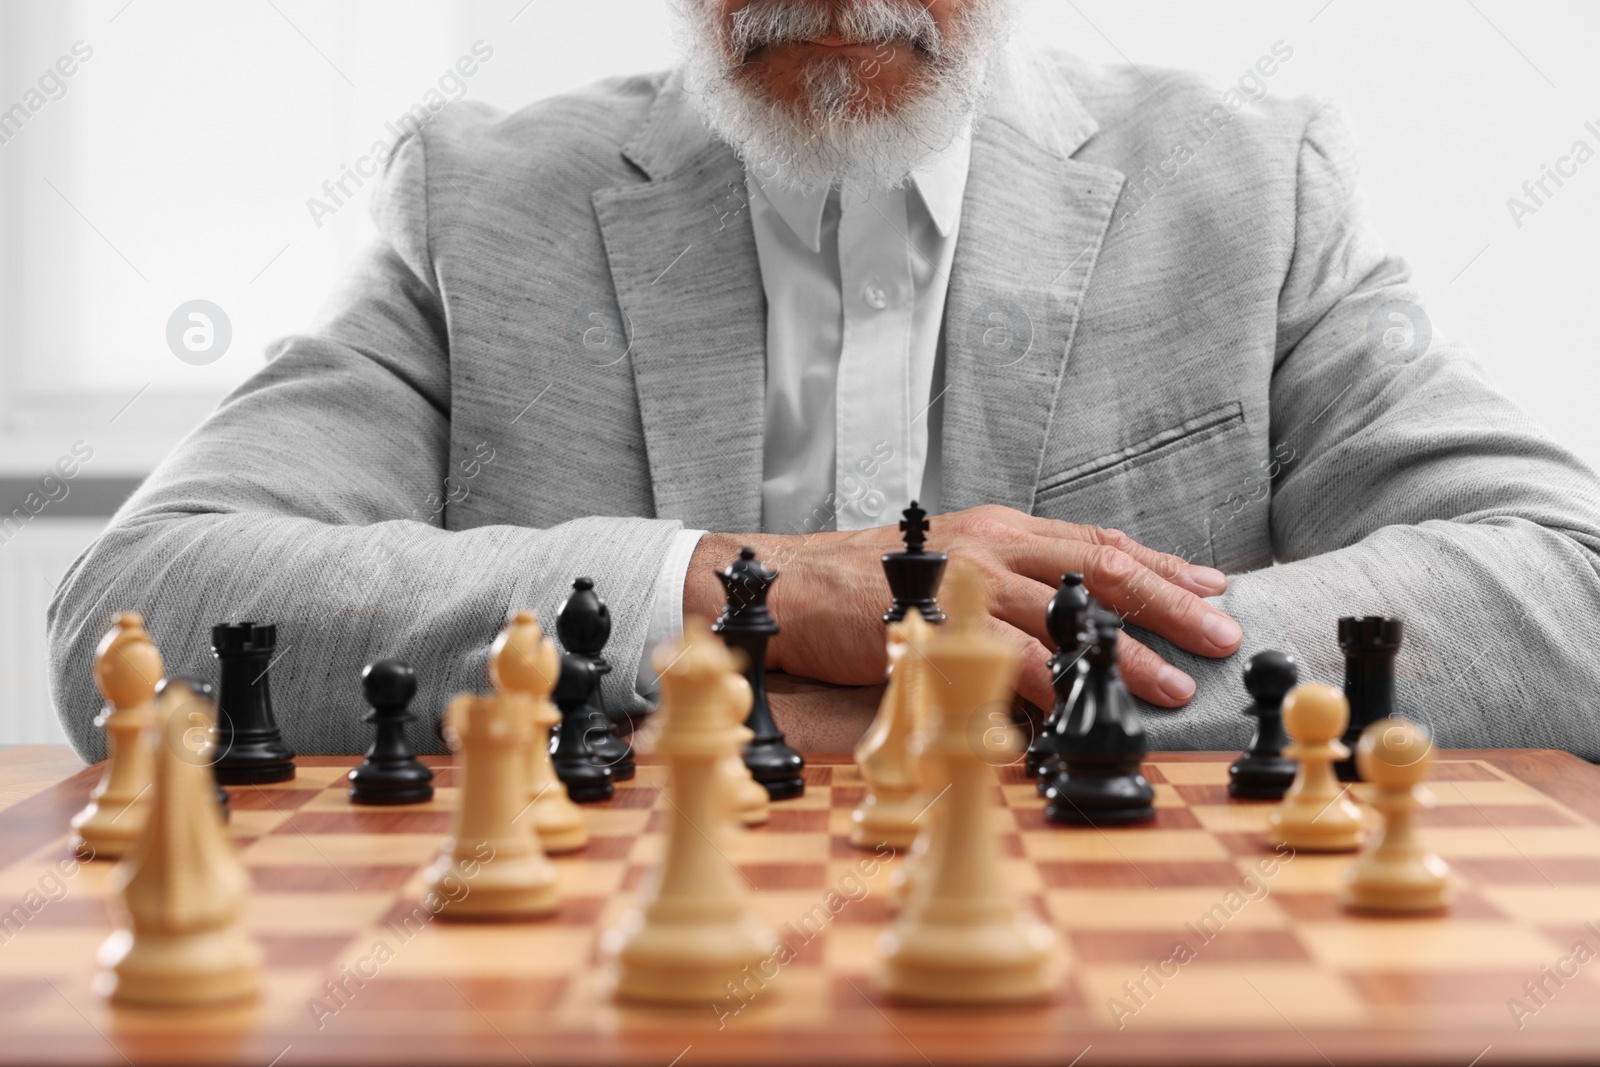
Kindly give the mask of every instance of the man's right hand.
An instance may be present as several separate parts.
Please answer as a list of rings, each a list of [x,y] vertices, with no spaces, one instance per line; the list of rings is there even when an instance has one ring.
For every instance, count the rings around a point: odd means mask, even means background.
[[[1045,610],[1063,572],[1083,572],[1088,590],[1103,606],[1194,654],[1222,658],[1238,648],[1242,636],[1238,623],[1202,599],[1225,591],[1224,574],[1142,546],[1119,531],[1034,517],[1004,506],[988,505],[935,517],[938,550],[978,566],[989,591],[992,630],[1016,647],[1023,667],[1016,688],[1025,698],[1046,709],[1054,702],[1047,662],[1053,648],[1044,626]],[[881,682],[886,664],[882,614],[891,600],[879,557],[904,547],[896,525],[863,530],[805,535],[709,534],[702,538],[691,560],[684,589],[684,612],[714,619],[722,610],[724,591],[714,576],[748,544],[765,564],[782,572],[768,602],[783,631],[769,645],[768,669],[840,684],[863,685]],[[1193,679],[1126,635],[1118,642],[1119,664],[1130,691],[1164,708],[1181,706],[1194,694]]]

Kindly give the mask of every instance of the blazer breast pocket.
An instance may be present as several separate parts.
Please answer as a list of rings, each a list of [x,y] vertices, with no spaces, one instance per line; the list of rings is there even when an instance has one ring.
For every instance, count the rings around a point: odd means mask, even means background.
[[[1232,499],[1252,469],[1255,446],[1238,400],[1205,411],[1118,451],[1043,477],[1032,510],[1038,516],[1119,529],[1141,543],[1201,565],[1238,569],[1256,554],[1248,544],[1231,542],[1257,532],[1266,539],[1267,492],[1244,506],[1257,513],[1232,515],[1224,530],[1230,543],[1219,544],[1214,533],[1213,511],[1224,499]]]

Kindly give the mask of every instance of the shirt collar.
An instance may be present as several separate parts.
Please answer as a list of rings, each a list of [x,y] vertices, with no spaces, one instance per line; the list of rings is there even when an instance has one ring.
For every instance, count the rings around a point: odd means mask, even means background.
[[[959,220],[970,163],[972,127],[969,121],[952,142],[913,171],[909,185],[915,186],[941,237],[949,237]],[[800,241],[813,252],[820,252],[822,223],[825,206],[832,191],[830,187],[812,186],[795,189],[772,182],[764,183],[747,168],[747,183],[768,201]]]

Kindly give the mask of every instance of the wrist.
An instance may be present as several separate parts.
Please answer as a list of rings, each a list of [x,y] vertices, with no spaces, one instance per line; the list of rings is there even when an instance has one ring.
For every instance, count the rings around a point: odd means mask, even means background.
[[[691,558],[685,579],[683,595],[684,616],[698,615],[713,623],[726,606],[726,591],[717,575],[736,559],[742,547],[752,547],[761,562],[781,572],[793,559],[791,554],[783,552],[781,542],[787,539],[775,535],[707,533],[700,540]],[[785,611],[778,605],[787,599],[779,592],[786,587],[781,576],[769,591],[768,607],[781,626]],[[771,670],[781,670],[780,641],[776,639],[768,645],[767,667]]]

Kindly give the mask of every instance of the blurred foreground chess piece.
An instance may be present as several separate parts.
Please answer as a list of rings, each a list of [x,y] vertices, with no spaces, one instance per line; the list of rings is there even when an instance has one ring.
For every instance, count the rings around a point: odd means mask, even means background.
[[[276,629],[275,625],[245,622],[217,624],[212,630],[212,647],[221,667],[217,701],[216,749],[220,753],[215,774],[222,784],[263,784],[294,779],[294,753],[285,745],[274,716],[270,692],[269,672],[276,652]]]
[[[521,693],[531,701],[533,731],[527,754],[528,815],[546,853],[555,854],[582,849],[589,841],[583,812],[568,795],[553,768],[549,740],[551,727],[561,720],[549,698],[559,673],[561,657],[531,611],[518,611],[497,637],[490,651],[489,672],[492,687],[499,693]]]
[[[883,843],[899,851],[910,847],[917,837],[917,817],[927,802],[919,797],[918,758],[911,745],[912,736],[925,716],[928,687],[921,660],[935,631],[924,619],[915,604],[905,610],[902,620],[889,622],[887,629],[888,678],[876,719],[856,747],[854,756],[867,791],[852,813],[851,844],[873,850]]]
[[[1061,584],[1046,607],[1045,626],[1057,649],[1048,662],[1056,699],[1040,730],[1029,745],[1026,756],[1025,771],[1029,776],[1038,776],[1038,791],[1043,794],[1058,771],[1068,714],[1087,678],[1088,666],[1086,655],[1089,643],[1088,626],[1092,601],[1085,587],[1082,573],[1070,572],[1062,575]]]
[[[143,830],[153,773],[153,749],[150,734],[156,723],[152,700],[165,671],[162,659],[145,629],[142,617],[133,611],[119,614],[114,627],[103,637],[96,650],[93,667],[96,684],[107,703],[95,722],[105,733],[109,761],[102,778],[91,794],[90,803],[71,820],[72,848],[84,858],[117,858],[129,852]]]
[[[1425,728],[1396,717],[1370,723],[1358,740],[1356,756],[1362,779],[1374,786],[1370,800],[1385,821],[1366,851],[1347,869],[1341,899],[1346,906],[1360,910],[1403,913],[1434,911],[1448,907],[1452,894],[1450,870],[1444,859],[1422,847],[1414,826],[1415,812],[1433,802],[1424,785],[1433,760],[1431,735]]]
[[[768,595],[779,573],[760,564],[752,548],[744,547],[736,560],[717,574],[726,592],[725,609],[712,628],[729,647],[743,653],[745,674],[752,690],[752,708],[746,724],[754,737],[743,746],[743,757],[756,781],[763,785],[772,801],[800,797],[804,792],[803,757],[787,744],[772,717],[765,684],[767,642],[780,631],[767,606]]]
[[[668,765],[666,839],[657,870],[649,880],[641,902],[601,937],[602,952],[611,964],[611,977],[619,997],[656,1002],[711,1003],[727,995],[726,984],[745,970],[789,962],[794,956],[753,910],[746,880],[724,853],[732,812],[732,793],[719,766],[739,749],[733,702],[743,697],[726,679],[736,669],[733,656],[698,617],[686,619],[682,639],[658,646],[652,661],[661,678],[660,728],[653,747]],[[789,955],[775,960],[781,949]]]
[[[1348,703],[1350,717],[1341,741],[1349,754],[1334,765],[1340,780],[1348,782],[1361,781],[1359,770],[1353,754],[1363,730],[1374,721],[1397,715],[1394,672],[1396,656],[1402,644],[1403,626],[1401,620],[1377,616],[1345,617],[1338,620],[1337,634],[1345,662],[1344,694]]]
[[[531,699],[522,693],[505,692],[490,696],[466,694],[457,697],[446,710],[446,734],[458,756],[459,801],[453,833],[445,840],[440,856],[424,875],[424,888],[443,902],[439,916],[448,919],[521,919],[553,914],[560,904],[556,871],[542,850],[538,833],[518,819],[528,807],[527,771],[534,716]]]
[[[363,697],[371,709],[362,720],[376,726],[376,736],[362,763],[348,773],[348,797],[354,803],[370,805],[389,805],[421,803],[431,800],[434,794],[433,771],[417,759],[406,738],[406,724],[415,719],[408,708],[417,691],[416,675],[409,665],[397,659],[383,659],[367,665],[362,674]]]
[[[897,921],[878,940],[878,986],[891,996],[910,1000],[965,1003],[1029,1000],[1046,997],[1055,986],[1053,931],[1021,907],[1006,879],[995,826],[995,770],[970,743],[969,725],[996,705],[1007,706],[1019,663],[1009,646],[985,633],[986,610],[982,580],[974,567],[953,566],[948,587],[949,622],[928,642],[928,669],[945,682],[930,687],[929,730],[923,758],[941,810],[928,829],[928,845]]]
[[[224,826],[215,799],[211,746],[205,741],[214,709],[180,680],[172,680],[157,698],[154,773],[148,817],[137,845],[111,873],[112,907],[117,929],[99,949],[95,990],[119,1003],[170,1006],[202,1005],[254,996],[260,986],[261,955],[241,921],[250,881]],[[189,747],[195,737],[203,739],[199,750]]]
[[[1283,757],[1282,752],[1288,742],[1282,726],[1282,704],[1286,695],[1298,682],[1298,667],[1293,657],[1279,651],[1265,651],[1253,656],[1243,674],[1244,686],[1254,700],[1243,712],[1257,720],[1249,750],[1231,765],[1229,771],[1229,792],[1234,798],[1280,800],[1293,783],[1298,768],[1295,761]]]
[[[1291,689],[1284,700],[1282,714],[1285,728],[1292,741],[1282,754],[1299,762],[1299,772],[1283,801],[1269,816],[1268,840],[1275,846],[1286,845],[1302,852],[1350,852],[1360,847],[1364,834],[1360,812],[1334,774],[1333,763],[1349,754],[1338,739],[1347,724],[1348,708],[1344,694],[1338,689],[1322,684],[1303,684]]]

